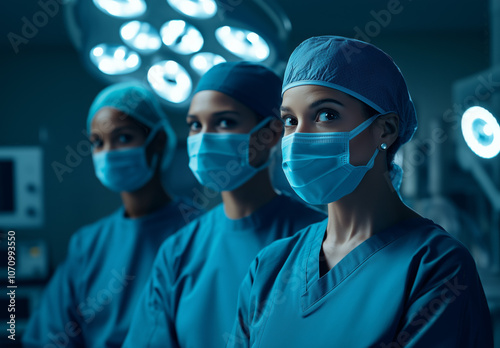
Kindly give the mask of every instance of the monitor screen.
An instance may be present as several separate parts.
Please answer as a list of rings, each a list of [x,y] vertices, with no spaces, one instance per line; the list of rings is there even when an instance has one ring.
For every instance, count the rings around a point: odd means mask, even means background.
[[[12,160],[8,160],[2,159],[0,162],[0,213],[7,213],[14,212],[15,207],[14,182],[14,163]]]

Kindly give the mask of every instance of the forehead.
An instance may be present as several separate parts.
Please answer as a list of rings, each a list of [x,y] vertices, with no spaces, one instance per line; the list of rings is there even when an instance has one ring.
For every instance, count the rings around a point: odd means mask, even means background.
[[[121,127],[135,128],[143,130],[147,129],[147,127],[141,123],[125,113],[117,109],[110,107],[104,107],[99,109],[93,118],[91,124],[92,129],[97,129],[102,132],[108,132],[114,129]]]
[[[293,87],[285,91],[283,95],[283,102],[282,104],[283,108],[295,108],[299,107],[303,108],[307,108],[317,101],[331,99],[336,101],[347,107],[363,108],[365,104],[350,95],[343,92],[342,91],[327,87],[315,85],[302,85],[300,86]]]
[[[234,98],[218,91],[210,90],[204,90],[195,94],[191,102],[188,114],[195,116],[205,116],[224,111],[234,111],[242,116],[251,116],[256,115],[254,111]]]

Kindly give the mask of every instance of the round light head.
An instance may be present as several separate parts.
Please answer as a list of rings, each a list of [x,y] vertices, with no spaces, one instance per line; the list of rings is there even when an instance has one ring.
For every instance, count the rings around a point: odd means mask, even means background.
[[[168,4],[174,9],[180,13],[188,16],[194,18],[203,19],[207,19],[212,17],[216,14],[217,10],[217,3],[213,0],[167,0]]]
[[[112,16],[122,18],[131,18],[139,16],[145,13],[147,8],[146,2],[143,0],[93,0],[95,5],[103,12]]]
[[[222,56],[213,53],[207,52],[203,52],[194,55],[190,61],[190,65],[193,70],[197,72],[200,76],[207,72],[211,68],[215,65],[222,63],[226,61]]]
[[[90,50],[90,60],[102,73],[109,75],[117,75],[129,73],[135,71],[140,67],[141,61],[139,55],[135,52],[122,45],[115,45],[99,44]]]
[[[485,158],[494,158],[500,151],[500,126],[494,116],[487,110],[477,105],[466,110],[463,115],[461,123],[462,133],[467,144],[472,151],[479,156]]]
[[[264,39],[256,33],[248,30],[227,26],[223,26],[215,30],[215,35],[220,44],[226,49],[243,60],[258,62],[262,61],[268,58],[270,54],[270,48]]]
[[[200,32],[192,25],[182,20],[172,20],[167,22],[161,27],[160,32],[163,43],[173,51],[179,54],[187,55],[197,52],[202,48],[204,41]]]
[[[190,77],[186,70],[178,63],[172,60],[165,60],[157,63],[150,68],[147,75],[148,81],[157,94],[168,102],[175,103],[181,103],[187,100],[192,90],[192,82]]]
[[[161,46],[162,42],[160,37],[158,31],[146,22],[135,21],[131,21],[122,25],[120,29],[120,35],[123,41],[133,48],[137,51],[144,54],[150,54],[156,52]]]

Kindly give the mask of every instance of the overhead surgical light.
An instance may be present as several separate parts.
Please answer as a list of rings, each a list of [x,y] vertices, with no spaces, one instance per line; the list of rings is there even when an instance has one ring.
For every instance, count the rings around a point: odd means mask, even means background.
[[[216,0],[68,0],[63,3],[69,36],[83,58],[83,62],[91,73],[107,84],[132,80],[142,81],[155,91],[169,111],[186,112],[195,86],[201,76],[213,66],[222,62],[247,60],[257,62],[274,70],[279,74],[283,72],[288,54],[287,42],[291,28],[290,22],[282,10],[271,0],[220,1]]]
[[[192,25],[182,20],[171,20],[163,25],[160,30],[161,37],[164,44],[175,52],[184,55],[195,53],[199,51],[203,45],[204,41],[200,32]]]
[[[262,61],[269,57],[270,50],[268,45],[264,39],[254,32],[247,30],[228,26],[224,26],[219,28],[215,31],[215,35],[220,44],[225,48],[242,59],[257,62]]]
[[[215,65],[225,62],[225,60],[222,56],[218,55],[208,52],[203,52],[195,55],[191,58],[190,63],[192,69],[196,71],[200,76],[202,75]]]
[[[149,23],[145,22],[135,21],[131,21],[126,23],[121,26],[120,31],[120,35],[123,41],[131,47],[140,52],[144,54],[150,54],[155,52],[162,46],[162,41],[159,34],[157,30],[150,25]]]
[[[190,76],[184,68],[176,62],[172,60],[168,60],[157,63],[149,69],[147,76],[148,81],[154,89],[156,93],[166,100],[172,103],[180,103],[186,100],[190,94],[192,89],[192,82]]]
[[[216,14],[217,10],[217,3],[213,0],[167,0],[167,1],[173,9],[184,15],[195,18],[203,19],[207,19],[212,17]]]
[[[486,109],[478,106],[474,106],[465,111],[462,117],[461,123],[462,133],[467,144],[472,151],[477,155],[483,158],[492,158],[498,155],[500,151],[500,126],[494,116]]]
[[[147,8],[145,0],[94,0],[94,4],[98,8],[105,13],[115,17],[126,18],[132,18],[140,16],[145,13]]]
[[[140,67],[141,60],[138,54],[124,46],[120,45],[114,45],[100,44],[93,48],[90,53],[90,59],[101,72],[108,75],[113,75],[130,73],[135,71]]]

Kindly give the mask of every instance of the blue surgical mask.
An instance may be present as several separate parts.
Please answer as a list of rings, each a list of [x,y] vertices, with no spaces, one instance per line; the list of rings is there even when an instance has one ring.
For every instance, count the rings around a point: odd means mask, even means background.
[[[96,176],[104,186],[113,191],[118,192],[132,192],[137,190],[144,186],[153,176],[158,163],[158,154],[153,155],[151,166],[148,165],[146,155],[146,148],[157,132],[159,128],[155,128],[150,134],[143,145],[137,147],[121,149],[110,151],[102,151],[93,155],[93,161]]]
[[[283,138],[282,143],[282,149],[283,159],[282,166],[286,176],[293,190],[305,201],[311,204],[326,204],[336,201],[352,192],[357,187],[368,170],[372,168],[379,150],[377,148],[374,154],[365,166],[355,166],[350,164],[349,141],[362,132],[380,115],[376,115],[367,120],[350,132],[306,133],[294,133]]]
[[[265,119],[261,122],[248,133],[244,134],[232,133],[201,133],[188,137],[187,144],[189,159],[189,167],[199,182],[203,185],[217,192],[234,190],[244,184],[258,172],[267,167],[269,163],[269,159],[262,165],[257,168],[250,165],[249,160],[249,150],[251,134],[260,129],[273,119],[270,117]]]

